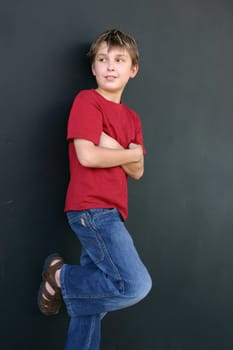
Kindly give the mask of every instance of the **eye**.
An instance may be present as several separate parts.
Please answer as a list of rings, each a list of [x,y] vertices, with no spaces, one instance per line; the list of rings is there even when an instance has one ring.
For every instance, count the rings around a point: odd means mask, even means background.
[[[102,56],[98,56],[97,59],[98,62],[106,62],[106,58]]]
[[[125,58],[123,57],[117,57],[116,60],[116,62],[120,63],[125,62]]]

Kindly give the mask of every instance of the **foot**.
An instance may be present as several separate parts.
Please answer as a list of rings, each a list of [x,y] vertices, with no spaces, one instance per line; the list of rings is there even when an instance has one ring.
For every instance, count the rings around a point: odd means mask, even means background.
[[[60,270],[64,263],[63,259],[57,254],[53,254],[48,257],[45,261],[44,268],[42,274],[43,280],[40,287],[38,294],[38,305],[40,310],[43,314],[48,316],[51,315],[55,315],[59,313],[62,303],[62,299],[60,287],[60,283],[59,274]]]
[[[55,290],[53,289],[49,283],[49,282],[46,281],[45,284],[45,291],[46,289],[48,293],[52,296],[55,294]],[[59,289],[60,287],[60,270],[57,270],[55,273],[55,279],[56,285]],[[56,260],[53,260],[49,266],[50,267],[54,266],[57,263],[61,261],[58,259],[54,259]],[[49,300],[44,293],[43,295],[42,293],[42,297],[47,300]],[[58,274],[59,271],[59,276]]]

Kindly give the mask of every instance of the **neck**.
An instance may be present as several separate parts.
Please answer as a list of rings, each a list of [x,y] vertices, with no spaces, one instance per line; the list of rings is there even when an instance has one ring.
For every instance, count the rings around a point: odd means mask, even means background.
[[[95,90],[107,100],[112,101],[110,102],[120,103],[121,99],[122,91],[118,92],[107,92],[101,89],[102,88],[98,88]]]

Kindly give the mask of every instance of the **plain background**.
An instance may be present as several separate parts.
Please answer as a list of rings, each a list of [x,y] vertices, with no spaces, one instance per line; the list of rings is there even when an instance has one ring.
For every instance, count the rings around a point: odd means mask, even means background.
[[[233,3],[228,0],[145,0],[111,1],[43,0],[2,0],[0,12],[0,84],[1,88],[0,131],[1,180],[0,185],[0,301],[0,348],[6,350],[18,348],[28,350],[54,349],[63,350],[69,320],[64,310],[59,317],[45,318],[37,309],[36,298],[43,261],[48,253],[59,250],[70,263],[79,263],[80,246],[67,224],[63,209],[68,176],[66,124],[72,102],[79,89],[94,87],[86,54],[92,40],[105,29],[117,27],[133,35],[137,40],[141,54],[139,75],[127,86],[123,101],[138,112],[142,120],[147,151],[145,176],[138,182],[130,181],[130,212],[127,225],[133,236],[138,249],[153,278],[153,290],[147,298],[135,307],[108,315],[103,323],[102,350],[227,350],[233,348],[233,233],[233,159],[232,155],[233,143],[233,68]]]

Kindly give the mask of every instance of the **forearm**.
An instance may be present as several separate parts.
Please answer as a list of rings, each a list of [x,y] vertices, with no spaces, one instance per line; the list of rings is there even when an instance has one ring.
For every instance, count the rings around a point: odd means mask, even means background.
[[[126,174],[135,179],[140,179],[144,172],[144,160],[143,153],[140,160],[136,162],[132,162],[122,165],[121,165]],[[103,132],[101,136],[100,142],[99,145],[106,148],[122,150],[124,149],[116,140]],[[128,149],[131,149],[139,146],[140,145],[130,144]]]
[[[144,157],[142,157],[141,161],[129,163],[124,165],[122,165],[123,170],[127,173],[126,174],[136,180],[140,179],[143,175],[144,171]]]
[[[123,166],[129,163],[133,162],[137,162],[140,157],[139,156],[138,152],[132,152],[132,150],[127,150],[129,149],[123,150],[118,150],[103,148],[99,146],[95,146],[95,148],[92,155],[89,160],[90,160],[89,166],[97,168],[106,168],[119,166]]]
[[[141,158],[141,154],[139,149],[110,149],[103,147],[95,145],[87,140],[78,139],[74,141],[77,156],[81,164],[86,167],[99,168],[106,168],[118,166],[122,166],[132,162],[138,162]]]

